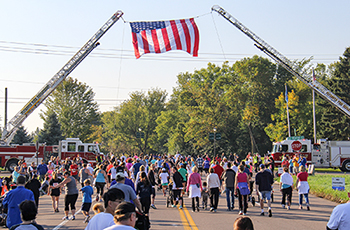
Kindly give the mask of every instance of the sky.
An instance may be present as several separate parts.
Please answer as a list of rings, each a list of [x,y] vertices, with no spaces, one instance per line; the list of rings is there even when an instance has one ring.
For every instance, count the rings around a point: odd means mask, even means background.
[[[0,0],[0,127],[4,126],[4,98],[5,86],[8,90],[8,121],[12,118],[70,59],[118,9],[124,12],[123,19],[117,22],[100,40],[100,45],[69,75],[91,87],[95,93],[95,99],[99,105],[100,112],[110,111],[128,98],[131,92],[146,91],[157,88],[167,91],[169,97],[177,83],[177,74],[187,72],[191,73],[206,67],[209,62],[221,65],[226,60],[232,65],[235,61],[256,55],[268,57],[255,47],[253,41],[217,13],[210,10],[213,5],[219,5],[254,33],[289,59],[293,60],[313,57],[312,64],[320,63],[329,64],[339,60],[346,48],[350,46],[350,30],[348,29],[350,1],[346,0],[329,1],[323,0],[297,0],[291,1],[261,0],[219,0],[215,1],[203,0],[149,0],[145,1],[91,0],[65,0],[55,1],[33,0],[20,0],[14,1]],[[162,54],[147,54],[138,59],[134,56],[129,21],[153,21],[191,18],[194,17],[200,32],[199,57],[192,57],[184,51],[172,51]],[[43,128],[43,123],[39,114],[46,109],[42,104],[22,123],[29,133],[38,128]]]

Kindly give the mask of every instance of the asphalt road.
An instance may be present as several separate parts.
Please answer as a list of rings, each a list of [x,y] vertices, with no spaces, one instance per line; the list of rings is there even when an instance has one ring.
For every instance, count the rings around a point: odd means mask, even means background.
[[[254,208],[250,202],[247,214],[253,221],[255,229],[261,230],[282,229],[286,230],[303,229],[314,230],[325,229],[326,224],[333,209],[337,204],[327,200],[310,195],[310,211],[298,209],[298,196],[297,191],[293,191],[293,198],[291,210],[283,209],[280,204],[281,199],[281,195],[275,184],[274,201],[272,207],[273,217],[264,216],[260,216],[260,208],[257,203]],[[185,207],[183,211],[176,208],[166,208],[166,198],[158,191],[156,198],[156,210],[150,209],[151,230],[175,229],[196,230],[231,229],[235,220],[238,216],[238,201],[235,199],[235,209],[232,211],[226,211],[226,199],[225,195],[221,195],[217,213],[212,213],[207,210],[203,210],[193,213],[191,210],[191,199],[184,197]],[[82,197],[80,194],[76,206],[78,212],[76,216],[76,220],[62,221],[64,201],[64,194],[60,198],[60,213],[54,213],[51,204],[51,198],[47,195],[40,197],[39,206],[39,213],[37,217],[37,222],[42,225],[45,229],[75,229],[79,230],[85,228],[84,217],[80,211]]]

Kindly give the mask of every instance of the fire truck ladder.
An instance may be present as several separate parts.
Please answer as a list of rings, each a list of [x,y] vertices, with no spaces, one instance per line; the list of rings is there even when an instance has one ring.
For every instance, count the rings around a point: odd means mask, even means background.
[[[215,5],[212,7],[212,11],[215,11],[226,19],[256,43],[255,46],[285,68],[288,71],[303,82],[312,89],[346,115],[350,118],[350,106],[334,94],[324,86],[320,83],[315,80],[312,76],[308,75],[298,66],[292,62],[256,35],[236,19],[226,11],[219,6]]]
[[[18,129],[25,119],[47,98],[66,77],[79,65],[99,44],[98,40],[122,17],[123,13],[122,11],[117,11],[92,37],[62,68],[54,75],[34,97],[12,118],[4,128],[1,139],[1,144],[5,144],[9,145],[15,134]]]

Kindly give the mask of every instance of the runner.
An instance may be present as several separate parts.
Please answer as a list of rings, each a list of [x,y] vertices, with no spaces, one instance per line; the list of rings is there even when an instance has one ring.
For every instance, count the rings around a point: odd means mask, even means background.
[[[97,190],[96,201],[100,200],[100,202],[102,202],[102,198],[104,191],[104,187],[106,184],[108,180],[106,173],[103,169],[105,167],[102,165],[100,165],[98,169],[95,173],[94,175],[95,179],[95,186]]]
[[[63,218],[63,220],[69,220],[68,216],[69,212],[69,205],[71,210],[72,216],[71,220],[75,220],[75,206],[78,196],[78,191],[76,181],[74,177],[70,175],[70,172],[68,171],[64,173],[64,178],[65,178],[62,182],[55,186],[52,186],[53,189],[58,188],[65,186],[66,186],[65,204],[65,209],[64,211],[65,215]]]
[[[49,183],[49,191],[48,195],[50,195],[52,200],[52,205],[54,213],[55,212],[59,212],[58,206],[59,208],[59,202],[60,192],[61,192],[59,188],[53,189],[53,187],[57,185],[63,181],[57,176],[57,172],[54,171],[52,175],[52,178]]]

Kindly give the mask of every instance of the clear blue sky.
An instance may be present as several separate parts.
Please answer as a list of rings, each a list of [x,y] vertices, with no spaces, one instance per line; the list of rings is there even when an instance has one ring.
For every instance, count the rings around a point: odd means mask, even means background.
[[[298,59],[314,57],[314,63],[323,63],[327,64],[337,61],[344,51],[350,44],[350,30],[348,29],[350,1],[346,0],[329,1],[321,0],[305,0],[284,1],[268,0],[262,1],[222,0],[214,1],[198,0],[176,1],[162,0],[135,1],[99,0],[68,0],[52,1],[26,0],[10,1],[0,0],[0,61],[0,128],[4,123],[4,87],[8,88],[9,102],[8,119],[12,118],[74,54],[118,9],[123,11],[125,21],[148,21],[178,19],[201,16],[195,19],[200,32],[199,58],[193,58],[183,51],[172,51],[165,54],[147,54],[137,60],[133,55],[130,25],[119,20],[100,40],[101,45],[69,75],[87,84],[96,92],[95,100],[100,104],[100,112],[111,110],[122,101],[128,98],[131,91],[144,91],[158,87],[172,94],[172,88],[176,86],[177,74],[181,72],[191,72],[206,67],[208,61],[221,65],[225,58],[232,62],[256,54],[266,56],[255,48],[251,40],[215,12],[210,15],[212,5],[220,5],[257,35],[290,59]],[[46,110],[42,104],[23,124],[30,132],[37,127],[42,127],[42,121],[39,117],[40,110]]]

